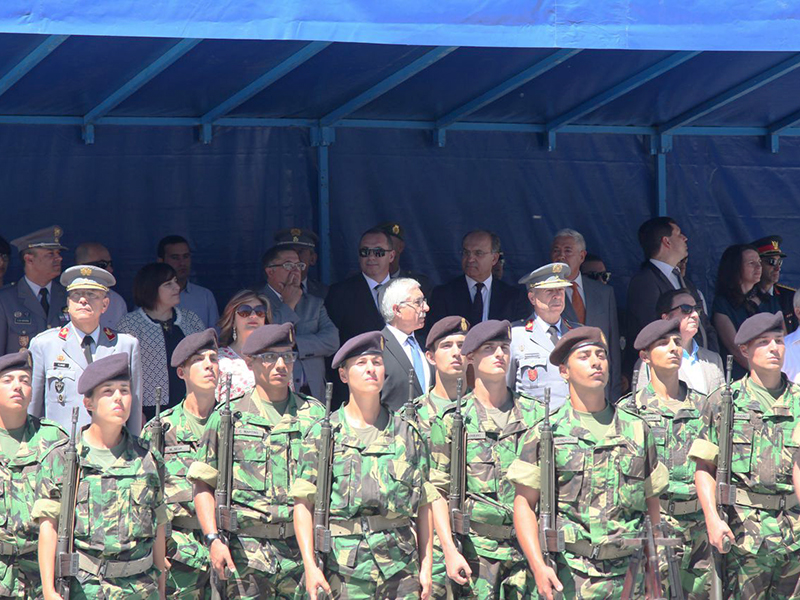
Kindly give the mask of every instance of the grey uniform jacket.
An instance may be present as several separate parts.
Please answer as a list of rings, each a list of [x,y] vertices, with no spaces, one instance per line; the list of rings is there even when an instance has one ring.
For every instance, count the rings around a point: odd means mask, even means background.
[[[284,303],[268,284],[262,291],[270,301],[273,323],[280,324],[289,322],[294,325],[299,362],[293,369],[295,390],[299,391],[304,379],[308,385],[312,396],[318,399],[324,399],[325,375],[325,358],[334,354],[339,349],[339,331],[329,317],[322,298],[304,293],[294,310]]]
[[[49,312],[46,316],[41,304],[23,276],[16,284],[6,286],[0,290],[0,355],[15,352],[28,347],[35,336],[51,327],[61,327],[69,321],[69,316],[64,310],[66,306],[66,290],[56,281],[52,282],[49,297]]]
[[[87,366],[87,361],[72,322],[59,329],[51,329],[40,334],[32,341],[30,349],[33,365],[32,398],[27,412],[39,418],[45,417],[56,422],[69,431],[71,426],[71,413],[74,406],[80,407],[78,425],[82,427],[90,422],[90,417],[83,404],[83,397],[77,393],[78,380]],[[138,436],[142,426],[141,399],[141,376],[139,342],[133,336],[118,333],[106,328],[100,330],[96,348],[93,354],[94,360],[119,352],[129,353],[130,359],[132,397],[131,413],[127,423],[128,430]]]
[[[545,388],[549,387],[551,391],[551,412],[565,403],[568,393],[568,385],[560,375],[558,368],[549,362],[549,357],[554,347],[550,337],[534,322],[535,314],[525,321],[516,321],[512,327],[511,362],[508,374],[509,387],[520,393],[543,401]],[[562,318],[560,328],[563,333],[580,325]]]

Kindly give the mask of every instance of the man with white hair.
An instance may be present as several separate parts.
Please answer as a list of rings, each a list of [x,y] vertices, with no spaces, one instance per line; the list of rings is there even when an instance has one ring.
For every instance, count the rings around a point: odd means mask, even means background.
[[[568,279],[572,288],[566,290],[566,304],[563,315],[570,321],[600,328],[606,337],[609,351],[609,361],[610,381],[606,389],[607,400],[615,401],[621,396],[621,353],[617,307],[613,288],[592,279],[582,277],[580,268],[587,255],[585,239],[577,230],[565,228],[560,230],[555,234],[551,248],[551,261],[555,263],[560,262],[568,264],[570,268]]]
[[[397,411],[405,404],[409,397],[409,370],[414,369],[414,382],[413,399],[427,392],[432,381],[432,374],[424,353],[414,334],[424,327],[426,315],[429,310],[427,301],[420,288],[419,282],[410,278],[398,278],[392,280],[386,287],[381,297],[380,310],[386,325],[381,332],[385,340],[384,362],[385,380],[380,399],[390,410]]]
[[[795,383],[800,383],[800,328],[785,337],[785,357],[782,371],[786,374],[789,380]],[[794,293],[793,300],[793,307],[795,315],[800,319],[800,290]]]

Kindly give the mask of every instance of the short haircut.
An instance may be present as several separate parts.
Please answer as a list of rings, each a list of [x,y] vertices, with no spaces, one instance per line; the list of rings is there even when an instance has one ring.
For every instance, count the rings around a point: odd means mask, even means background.
[[[699,302],[697,298],[688,288],[678,288],[680,289],[675,289],[664,292],[658,297],[655,308],[659,319],[661,315],[669,313],[674,308],[672,305],[677,296],[688,294],[693,298],[695,302]]]
[[[574,239],[580,248],[582,250],[586,250],[586,244],[585,239],[582,234],[575,230],[570,228],[563,228],[556,232],[553,238],[554,240],[559,237],[570,237]]]
[[[491,231],[483,229],[476,229],[468,232],[463,236],[462,241],[462,248],[466,238],[470,236],[479,234],[486,235],[490,237],[491,245],[491,251],[494,253],[501,253],[501,241],[498,235]]]
[[[421,288],[420,284],[417,280],[410,278],[397,278],[390,281],[382,291],[380,301],[380,312],[385,322],[388,323],[392,321],[394,317],[394,306],[406,300],[411,291],[416,288]]]
[[[175,270],[169,265],[165,263],[149,263],[140,269],[135,276],[133,284],[133,298],[135,305],[145,309],[151,310],[155,308],[158,298],[159,287],[164,283],[169,281],[177,276]]]
[[[384,229],[380,227],[373,227],[365,231],[364,231],[359,239],[359,245],[361,239],[368,235],[378,234],[384,236],[389,250],[394,250],[394,243],[391,235]]]
[[[283,245],[277,245],[270,248],[266,251],[262,257],[261,261],[262,265],[262,270],[266,269],[268,265],[274,261],[281,252],[292,251],[297,252],[296,248],[291,246]]]
[[[663,216],[651,219],[642,223],[638,231],[638,239],[646,259],[650,259],[657,254],[661,246],[661,241],[663,237],[669,237],[672,233],[672,226],[677,224],[675,220],[670,217]]]
[[[171,245],[184,243],[183,244],[189,245],[188,241],[183,237],[179,235],[169,235],[159,240],[157,248],[157,257],[163,260],[165,256],[166,246]]]
[[[589,253],[588,252],[585,258],[584,263],[584,264],[588,262],[603,262],[604,264],[604,261],[600,255]]]
[[[106,249],[105,246],[97,242],[83,242],[76,247],[75,252],[75,258],[76,264],[86,264],[87,261],[90,254],[93,250]]]

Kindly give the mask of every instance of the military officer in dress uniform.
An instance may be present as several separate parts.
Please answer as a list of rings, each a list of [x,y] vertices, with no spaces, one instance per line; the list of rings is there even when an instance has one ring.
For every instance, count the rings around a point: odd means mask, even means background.
[[[527,320],[515,322],[512,328],[512,360],[508,375],[509,387],[518,392],[541,400],[544,396],[544,390],[549,387],[551,391],[551,409],[555,409],[564,404],[568,393],[567,383],[561,376],[557,367],[550,363],[549,356],[558,340],[568,331],[581,325],[562,318],[565,305],[565,289],[570,288],[570,267],[564,263],[550,263],[535,270],[519,280],[520,284],[527,285],[528,297],[534,311]]]
[[[0,354],[15,352],[28,347],[34,336],[51,327],[59,327],[64,325],[70,320],[66,312],[66,291],[55,279],[60,275],[62,258],[59,252],[66,249],[59,241],[64,231],[58,226],[52,226],[32,233],[12,241],[12,244],[18,248],[24,268],[24,276],[16,283],[0,290]]]
[[[751,243],[758,251],[762,265],[762,273],[761,280],[758,286],[758,293],[762,300],[769,302],[771,296],[777,298],[780,309],[784,317],[787,333],[793,333],[798,327],[798,319],[794,312],[793,299],[796,289],[778,283],[783,261],[787,255],[781,249],[782,237],[777,235],[769,235]]]
[[[132,406],[127,428],[135,435],[139,434],[142,424],[141,397],[141,376],[139,342],[135,337],[99,327],[100,317],[109,306],[108,289],[115,284],[115,277],[105,270],[91,265],[77,265],[66,270],[61,277],[61,285],[66,286],[68,315],[72,321],[62,327],[45,331],[35,337],[30,344],[34,362],[32,398],[28,413],[38,417],[46,417],[67,428],[71,425],[72,406],[80,406],[79,423],[81,427],[91,420],[83,404],[83,397],[77,393],[77,382],[87,365],[98,359],[115,353],[126,352],[130,359]]]
[[[310,268],[316,265],[318,257],[316,250],[319,238],[313,231],[307,229],[289,228],[277,232],[274,237],[275,245],[291,249],[296,251],[301,261],[307,265],[305,269],[301,271],[301,286],[304,293],[325,299],[328,291],[328,286],[318,281],[308,277]]]

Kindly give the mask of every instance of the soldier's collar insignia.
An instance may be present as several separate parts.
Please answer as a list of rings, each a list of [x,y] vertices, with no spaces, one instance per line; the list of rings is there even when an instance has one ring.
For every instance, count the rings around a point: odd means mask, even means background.
[[[66,340],[68,332],[68,330],[67,326],[63,326],[59,332],[58,337],[63,340]]]
[[[107,327],[106,326],[103,330],[109,341],[113,341],[116,337],[116,336],[115,332],[111,329]]]
[[[533,329],[534,324],[534,320],[533,319],[529,319],[526,323],[525,326],[525,330],[530,333]]]

